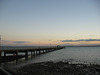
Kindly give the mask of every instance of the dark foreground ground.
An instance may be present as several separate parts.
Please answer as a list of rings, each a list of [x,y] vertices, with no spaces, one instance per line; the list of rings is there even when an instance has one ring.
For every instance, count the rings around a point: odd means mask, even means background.
[[[61,62],[63,61],[56,62],[52,62],[51,61],[47,62],[35,63],[24,66],[18,68],[12,69],[9,70],[10,73],[12,73],[12,75],[100,75],[100,65],[95,65],[97,64],[93,65],[95,64],[69,64],[69,62]]]

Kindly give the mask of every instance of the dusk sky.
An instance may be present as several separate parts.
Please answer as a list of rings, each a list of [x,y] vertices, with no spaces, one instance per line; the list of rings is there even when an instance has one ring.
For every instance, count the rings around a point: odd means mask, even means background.
[[[0,33],[2,40],[2,45],[32,45],[30,46],[39,45],[53,45],[64,44],[71,45],[96,44],[100,44],[100,0],[0,0]]]

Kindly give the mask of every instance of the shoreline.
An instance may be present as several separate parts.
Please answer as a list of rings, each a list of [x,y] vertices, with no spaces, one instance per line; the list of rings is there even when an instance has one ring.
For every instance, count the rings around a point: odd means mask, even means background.
[[[88,64],[82,64],[76,63],[76,64],[66,61],[67,62],[60,61],[56,62],[50,61],[46,61],[48,62],[42,62],[29,64],[24,66],[22,66],[18,68],[14,68],[7,70],[13,75],[34,75],[32,74],[37,75],[100,75],[100,65],[96,64],[90,64],[92,63]]]

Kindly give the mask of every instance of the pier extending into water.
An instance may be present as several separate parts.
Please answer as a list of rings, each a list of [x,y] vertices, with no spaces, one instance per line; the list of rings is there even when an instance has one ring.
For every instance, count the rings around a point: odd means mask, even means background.
[[[64,46],[57,46],[57,47],[43,48],[26,48],[22,49],[24,48],[20,49],[10,49],[4,50],[0,50],[0,63],[11,61],[16,60],[17,63],[18,59],[25,57],[25,60],[28,60],[28,56],[34,57],[32,56],[41,54],[53,51],[65,48]],[[24,55],[20,55],[19,53],[24,53]],[[27,53],[31,52],[30,53],[30,54]],[[3,52],[3,56],[2,54]],[[10,54],[11,54],[11,55],[10,56]]]

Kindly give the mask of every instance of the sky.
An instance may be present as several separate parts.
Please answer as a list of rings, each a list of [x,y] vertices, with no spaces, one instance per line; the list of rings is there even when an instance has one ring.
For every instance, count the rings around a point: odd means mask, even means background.
[[[100,45],[100,1],[98,0],[0,0],[0,33],[2,41],[1,42],[2,45],[9,45],[13,46],[13,45],[17,46],[26,45],[30,46],[43,45],[62,45],[60,44],[67,45],[89,45],[93,44]]]

